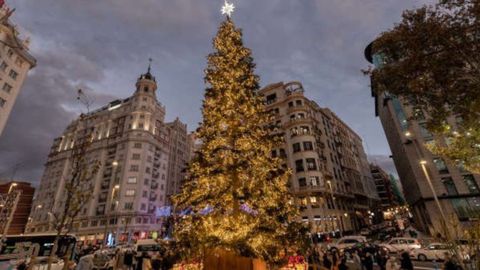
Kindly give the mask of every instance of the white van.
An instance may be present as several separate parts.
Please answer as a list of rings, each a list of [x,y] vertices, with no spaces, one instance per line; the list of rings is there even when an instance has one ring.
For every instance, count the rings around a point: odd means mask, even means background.
[[[156,240],[152,239],[139,239],[141,240],[137,240],[137,242],[134,246],[134,249],[137,255],[138,256],[145,252],[149,253],[149,255],[152,255],[154,252],[159,251],[160,251],[161,247],[161,246]]]

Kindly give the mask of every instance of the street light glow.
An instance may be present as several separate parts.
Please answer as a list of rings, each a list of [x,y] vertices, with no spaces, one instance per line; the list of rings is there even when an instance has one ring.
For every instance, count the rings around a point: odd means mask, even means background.
[[[425,160],[420,160],[420,164],[422,165],[426,165],[427,163],[427,161]]]

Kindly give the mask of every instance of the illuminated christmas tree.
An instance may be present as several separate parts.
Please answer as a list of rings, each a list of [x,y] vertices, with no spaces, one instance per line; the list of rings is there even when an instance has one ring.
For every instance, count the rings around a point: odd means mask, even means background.
[[[203,120],[196,134],[203,144],[189,167],[189,178],[186,182],[181,193],[173,198],[177,209],[182,211],[181,218],[177,221],[175,237],[191,256],[205,250],[218,248],[232,251],[239,255],[260,258],[270,262],[275,261],[281,250],[288,247],[292,247],[302,231],[294,219],[297,212],[287,186],[289,173],[281,168],[281,160],[271,157],[271,151],[279,139],[272,137],[266,127],[270,116],[264,109],[262,98],[257,94],[259,89],[259,77],[254,74],[255,65],[249,49],[243,46],[241,30],[236,28],[231,18],[227,16],[213,41],[214,52],[208,56],[208,66],[205,71],[207,87],[203,104]],[[231,10],[224,11],[228,14]]]

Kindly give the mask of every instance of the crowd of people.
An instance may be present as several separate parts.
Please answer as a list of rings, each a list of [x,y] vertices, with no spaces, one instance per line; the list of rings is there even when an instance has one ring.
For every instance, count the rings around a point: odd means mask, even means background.
[[[114,254],[109,254],[100,250],[88,250],[79,255],[78,262],[75,270],[106,270],[110,269],[121,270],[168,270],[173,267],[175,254],[172,254],[171,251],[164,250],[156,251],[149,251],[137,252],[130,248],[121,249],[117,248]]]
[[[409,252],[401,252],[398,254],[391,254],[381,249],[377,249],[370,247],[365,247],[363,248],[352,249],[344,252],[340,252],[336,249],[330,250],[325,250],[322,248],[316,248],[309,251],[306,256],[309,270],[379,270],[414,270],[415,268],[410,256]],[[439,270],[463,270],[458,260],[453,256],[449,254],[445,254],[445,259],[442,263],[437,265]]]

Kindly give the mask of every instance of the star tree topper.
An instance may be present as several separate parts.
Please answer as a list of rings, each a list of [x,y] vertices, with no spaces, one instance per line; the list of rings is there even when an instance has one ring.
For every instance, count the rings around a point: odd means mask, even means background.
[[[224,5],[221,10],[223,16],[224,15],[227,15],[229,18],[234,11],[235,7],[233,4],[234,3],[229,3],[227,0],[225,0]]]

